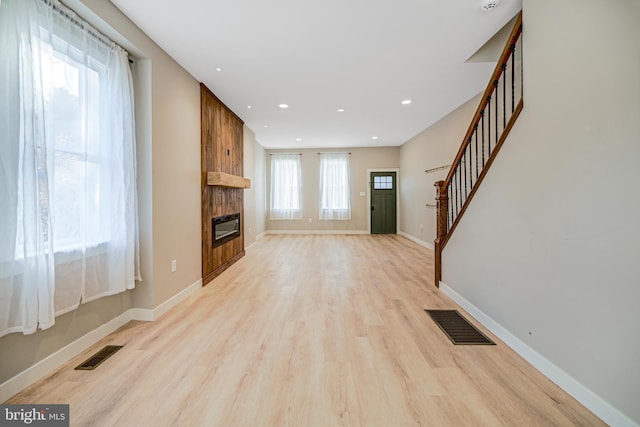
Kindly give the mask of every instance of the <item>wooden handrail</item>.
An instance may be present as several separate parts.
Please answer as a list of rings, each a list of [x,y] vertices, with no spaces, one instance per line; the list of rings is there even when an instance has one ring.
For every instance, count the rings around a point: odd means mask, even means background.
[[[523,108],[522,89],[522,75],[519,73],[519,94],[516,105],[515,89],[516,83],[515,67],[516,61],[516,47],[522,32],[522,13],[520,12],[483,95],[445,180],[435,183],[437,190],[437,235],[434,241],[435,257],[435,283],[438,287],[441,278],[442,252],[485,176]],[[509,62],[511,66],[511,101],[508,122],[506,95],[507,76],[506,72]],[[500,105],[499,87],[502,87],[502,110],[499,109]],[[488,152],[485,151],[485,134],[486,138]],[[475,140],[475,158],[472,144]],[[494,108],[494,119],[490,116]],[[495,142],[492,151],[492,138]],[[502,120],[498,115],[502,111]],[[495,94],[493,106],[491,101]],[[479,150],[479,139],[482,145]],[[478,160],[482,155],[482,163]],[[502,77],[502,86],[499,84]]]
[[[489,170],[489,168],[507,137],[509,132],[523,108],[523,101],[520,100],[507,124],[507,126],[498,141],[491,156],[490,156],[480,174],[474,186],[467,197],[466,201],[460,210],[448,231],[441,239],[441,249],[443,249],[454,231],[467,208],[469,204],[468,202],[472,199],[480,184]],[[442,181],[444,186],[445,181]]]
[[[493,72],[488,85],[484,92],[479,105],[474,115],[470,125],[466,133],[460,148],[456,156],[448,175],[444,181],[448,188],[455,172],[455,167],[462,158],[464,152],[470,143],[469,138],[473,135],[487,105],[489,97],[494,89],[494,82],[497,81],[503,72],[502,65],[506,63],[511,53],[511,46],[516,44],[522,31],[522,12],[520,12],[515,23],[512,31]]]

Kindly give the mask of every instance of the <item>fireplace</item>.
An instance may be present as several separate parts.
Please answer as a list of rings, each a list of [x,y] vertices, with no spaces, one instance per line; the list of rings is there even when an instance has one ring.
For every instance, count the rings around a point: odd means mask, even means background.
[[[213,246],[214,248],[241,235],[240,224],[240,213],[233,214],[216,217],[212,219],[213,237]]]

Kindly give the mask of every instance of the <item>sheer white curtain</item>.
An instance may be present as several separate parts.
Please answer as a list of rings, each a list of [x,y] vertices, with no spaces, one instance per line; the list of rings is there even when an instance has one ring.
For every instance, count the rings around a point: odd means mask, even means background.
[[[270,198],[270,220],[289,220],[302,218],[301,198],[301,163],[299,154],[289,154],[271,154],[271,175]]]
[[[320,201],[319,220],[351,220],[350,194],[350,186],[349,153],[320,153]]]
[[[80,303],[131,289],[140,278],[139,261],[136,183],[136,158],[134,132],[133,91],[127,52],[102,36],[56,0],[3,0],[0,4],[0,90],[0,200],[0,336],[13,332],[31,333],[52,326],[56,315],[75,309]]]

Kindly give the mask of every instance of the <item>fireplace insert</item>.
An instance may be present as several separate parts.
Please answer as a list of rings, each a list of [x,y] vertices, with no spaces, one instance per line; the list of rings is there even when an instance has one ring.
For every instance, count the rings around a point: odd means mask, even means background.
[[[240,213],[233,214],[216,217],[212,219],[213,237],[213,247],[216,247],[235,238],[240,236],[241,233],[240,228]]]

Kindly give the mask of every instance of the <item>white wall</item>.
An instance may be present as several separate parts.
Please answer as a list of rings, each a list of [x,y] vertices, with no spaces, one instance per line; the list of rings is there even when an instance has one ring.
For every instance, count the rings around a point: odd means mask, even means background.
[[[266,186],[266,171],[267,157],[266,150],[256,140],[255,144],[254,161],[254,187],[256,192],[255,197],[255,210],[256,220],[255,224],[256,228],[255,232],[257,239],[266,232],[266,211],[267,207],[266,202],[267,187]]]
[[[266,225],[267,231],[279,232],[308,232],[312,231],[331,232],[335,231],[346,232],[357,232],[366,233],[368,229],[367,222],[370,211],[366,196],[368,185],[367,169],[386,168],[390,170],[398,168],[399,158],[399,147],[382,147],[378,148],[343,148],[339,150],[298,149],[294,150],[269,150],[268,153],[281,152],[289,152],[302,153],[301,159],[302,177],[302,220],[270,220],[267,212]],[[319,184],[320,162],[318,152],[329,151],[351,152],[350,159],[350,174],[351,186],[350,190],[351,202],[351,220],[319,220]],[[267,204],[269,204],[270,178],[270,156],[267,156],[266,174]]]
[[[244,245],[245,249],[255,243],[259,235],[264,232],[265,226],[265,214],[264,210],[265,188],[265,178],[264,174],[265,166],[265,149],[256,141],[254,132],[245,125],[243,128],[243,161],[244,177],[251,179],[251,188],[244,190]]]
[[[152,41],[108,0],[66,0],[67,4],[96,27],[129,50],[136,58],[134,69],[138,153],[138,182],[140,217],[142,282],[137,284],[135,290],[96,300],[82,305],[76,310],[56,318],[56,326],[30,335],[10,334],[0,339],[0,385],[85,336],[109,324],[132,308],[154,309],[201,279],[200,176],[200,103],[198,82]],[[172,259],[177,260],[178,271],[172,274],[170,268]]]
[[[527,345],[600,398],[599,409],[612,409],[640,424],[640,308],[640,188],[640,16],[640,2],[617,0],[525,0],[523,9],[524,59],[524,110],[443,253],[443,282]],[[606,420],[622,426],[626,419],[622,416]]]
[[[138,170],[143,186],[138,185],[142,203],[147,203],[141,210],[140,225],[148,239],[141,242],[142,259],[147,258],[152,265],[141,266],[150,270],[134,294],[134,302],[137,307],[155,308],[201,278],[200,179],[200,88],[198,82],[108,0],[67,0],[69,6],[107,35],[119,43],[135,57],[138,74],[135,79],[138,157],[149,155],[138,162],[144,166]],[[171,273],[171,260],[177,260],[177,272]]]
[[[455,157],[466,132],[480,101],[479,94],[404,144],[400,148],[400,200],[401,204],[400,231],[425,245],[432,248],[436,233],[436,209],[425,205],[435,205],[435,188],[433,184],[437,181],[445,179],[449,170],[447,169],[426,174],[425,170],[451,164]]]

